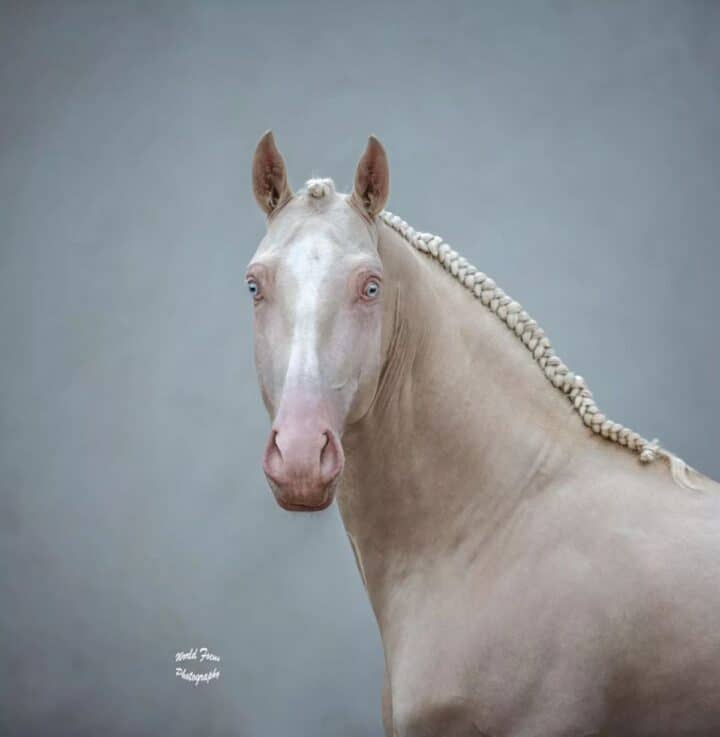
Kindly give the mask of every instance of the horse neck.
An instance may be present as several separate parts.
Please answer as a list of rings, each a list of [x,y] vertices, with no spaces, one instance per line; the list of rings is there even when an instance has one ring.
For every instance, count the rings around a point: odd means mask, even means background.
[[[339,495],[340,509],[374,605],[397,578],[459,553],[475,556],[502,523],[511,517],[524,498],[540,492],[566,471],[591,440],[567,399],[554,390],[517,338],[488,310],[482,307],[454,278],[384,225],[380,225],[380,252],[385,269],[386,319],[385,364],[371,411],[346,429],[343,439],[347,461],[343,485]]]

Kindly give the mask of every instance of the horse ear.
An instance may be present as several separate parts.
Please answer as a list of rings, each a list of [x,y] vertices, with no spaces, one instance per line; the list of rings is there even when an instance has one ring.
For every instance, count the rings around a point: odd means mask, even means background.
[[[369,216],[374,218],[383,208],[388,198],[389,192],[389,169],[387,157],[383,146],[375,136],[371,135],[368,140],[367,147],[359,162],[356,170],[354,188],[352,198]]]
[[[252,169],[253,190],[255,198],[263,211],[269,215],[293,195],[287,183],[287,175],[284,161],[276,146],[272,132],[268,130],[261,138],[258,143],[254,154]]]

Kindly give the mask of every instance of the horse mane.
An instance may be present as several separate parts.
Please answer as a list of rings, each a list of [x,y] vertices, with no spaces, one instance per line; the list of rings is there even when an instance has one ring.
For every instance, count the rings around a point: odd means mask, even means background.
[[[696,489],[689,477],[689,466],[679,457],[660,446],[657,439],[650,441],[621,424],[608,419],[598,408],[583,377],[572,372],[555,354],[550,342],[543,331],[518,302],[509,297],[494,281],[462,257],[439,236],[428,233],[418,232],[399,217],[388,211],[382,211],[378,217],[413,247],[437,261],[506,325],[525,345],[552,385],[566,396],[587,427],[603,437],[639,454],[639,460],[646,465],[661,457],[668,462],[674,482],[685,488]]]

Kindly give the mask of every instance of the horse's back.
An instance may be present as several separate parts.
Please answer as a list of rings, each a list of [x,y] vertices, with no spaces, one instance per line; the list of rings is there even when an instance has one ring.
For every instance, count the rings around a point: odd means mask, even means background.
[[[598,536],[609,546],[605,553],[599,552],[599,564],[607,563],[623,582],[610,591],[619,598],[613,608],[619,645],[605,685],[608,710],[606,729],[610,734],[647,735],[667,734],[699,736],[720,734],[720,628],[716,627],[720,610],[720,484],[688,468],[682,475],[659,467],[652,472],[632,474],[620,488],[606,489],[609,499],[605,528]]]

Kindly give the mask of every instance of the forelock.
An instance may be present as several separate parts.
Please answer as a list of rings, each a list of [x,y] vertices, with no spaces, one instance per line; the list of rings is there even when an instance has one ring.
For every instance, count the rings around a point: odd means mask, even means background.
[[[312,178],[306,181],[304,191],[308,198],[312,200],[330,200],[336,192],[333,180],[329,178]]]

